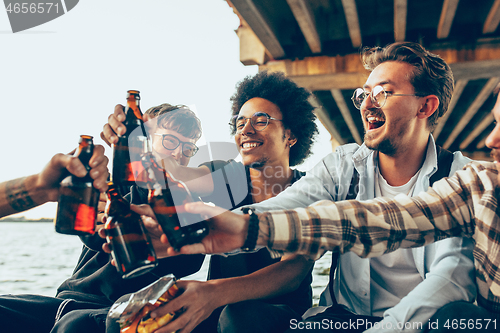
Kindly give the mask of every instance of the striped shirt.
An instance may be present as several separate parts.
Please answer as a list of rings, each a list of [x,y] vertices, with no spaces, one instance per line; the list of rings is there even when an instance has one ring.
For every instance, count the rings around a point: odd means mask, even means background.
[[[494,163],[486,162],[473,162],[453,176],[436,182],[429,191],[414,197],[399,195],[392,199],[379,198],[361,202],[355,200],[338,202],[320,201],[306,208],[262,213],[259,217],[264,230],[268,229],[269,237],[269,247],[276,250],[311,255],[318,257],[327,250],[344,252],[351,251],[362,257],[371,257],[378,256],[396,249],[422,246],[447,237],[460,236],[472,237],[475,241],[474,254],[478,294],[478,304],[491,311],[500,313],[500,212],[496,192],[498,172]]]

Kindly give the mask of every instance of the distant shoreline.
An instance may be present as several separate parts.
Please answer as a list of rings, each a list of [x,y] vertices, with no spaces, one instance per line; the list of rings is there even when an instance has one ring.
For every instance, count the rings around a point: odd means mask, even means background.
[[[0,219],[0,223],[3,222],[29,222],[46,223],[48,222],[53,223],[54,219],[52,218],[47,218],[33,219],[29,219],[23,216],[19,217],[7,217]]]

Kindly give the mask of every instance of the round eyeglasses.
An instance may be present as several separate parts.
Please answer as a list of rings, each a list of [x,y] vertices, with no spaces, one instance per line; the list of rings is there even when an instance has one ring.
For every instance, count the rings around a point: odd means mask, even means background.
[[[182,154],[187,157],[191,157],[193,156],[198,152],[199,148],[194,144],[190,142],[184,142],[179,140],[176,136],[169,134],[160,134],[154,133],[154,135],[162,136],[162,145],[165,149],[170,150],[174,150],[182,144]]]
[[[264,112],[256,112],[249,118],[244,118],[246,117],[236,115],[232,117],[232,121],[228,124],[233,127],[233,128],[236,133],[241,133],[247,122],[249,120],[252,127],[255,131],[261,131],[265,129],[268,125],[270,120],[282,121],[282,120],[272,117],[268,114]]]
[[[370,93],[366,92],[363,88],[357,88],[354,92],[352,98],[351,98],[355,107],[360,110],[362,104],[365,99],[369,96],[371,97],[371,103],[377,108],[382,108],[385,104],[387,100],[387,97],[394,96],[416,96],[421,97],[426,95],[418,94],[398,94],[390,92],[385,91],[383,87],[377,84]]]

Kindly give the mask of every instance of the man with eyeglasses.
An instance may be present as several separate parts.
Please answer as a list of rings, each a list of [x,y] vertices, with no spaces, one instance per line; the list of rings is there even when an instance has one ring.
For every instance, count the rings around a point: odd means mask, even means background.
[[[259,212],[304,207],[322,200],[340,201],[346,198],[357,178],[357,199],[366,200],[381,196],[392,197],[400,193],[411,196],[427,189],[434,174],[444,177],[452,174],[470,161],[459,152],[452,153],[449,163],[438,163],[439,155],[431,133],[439,118],[447,111],[453,90],[453,77],[450,68],[442,59],[415,43],[402,42],[364,50],[363,59],[365,67],[371,72],[364,86],[356,90],[353,96],[354,105],[359,108],[365,130],[364,145],[345,144],[326,157],[302,179],[276,197],[252,206]],[[337,331],[360,332],[371,326],[370,332],[419,332],[424,328],[433,314],[446,304],[455,301],[473,301],[476,295],[471,239],[452,238],[422,247],[408,250],[402,249],[375,259],[363,259],[352,253],[345,253],[332,262],[330,286],[325,289],[318,307],[307,311],[304,322],[290,322],[290,331]],[[247,242],[256,238],[255,232],[248,232]],[[367,325],[348,325],[358,321]],[[279,230],[268,230],[273,234]]]
[[[184,181],[192,192],[201,196],[203,200],[230,209],[262,201],[275,196],[300,178],[305,173],[289,168],[301,163],[310,155],[313,139],[317,132],[313,107],[308,100],[310,93],[279,73],[260,72],[252,77],[248,77],[238,84],[236,93],[232,98],[232,114],[229,125],[242,161],[214,161],[203,163],[199,168],[185,168],[172,157],[163,157],[161,163],[174,177]],[[216,256],[211,257],[208,282],[178,280],[178,285],[184,292],[168,305],[176,309],[162,308],[169,312],[183,309],[182,314],[163,329],[167,332],[181,330],[187,332],[193,331],[205,333],[220,331],[225,332],[282,332],[288,328],[288,322],[292,319],[299,319],[302,313],[312,305],[312,271],[313,261],[301,256],[291,255],[276,257],[266,249],[255,252],[222,257]],[[103,130],[103,135],[109,139],[118,131],[124,110],[118,106]],[[164,147],[171,143],[163,141]]]

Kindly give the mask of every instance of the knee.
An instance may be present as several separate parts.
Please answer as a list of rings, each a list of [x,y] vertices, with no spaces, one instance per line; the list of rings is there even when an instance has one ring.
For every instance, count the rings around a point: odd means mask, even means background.
[[[255,313],[254,309],[258,309],[257,302],[251,301],[239,302],[241,303],[230,304],[224,307],[219,318],[219,326],[221,332],[244,332],[248,328],[252,326],[251,323],[256,321]]]
[[[98,332],[99,328],[94,319],[87,313],[80,311],[70,311],[62,317],[60,319],[54,326],[50,333],[62,333],[66,332],[79,333]]]

